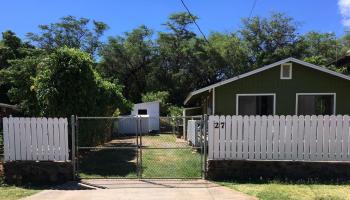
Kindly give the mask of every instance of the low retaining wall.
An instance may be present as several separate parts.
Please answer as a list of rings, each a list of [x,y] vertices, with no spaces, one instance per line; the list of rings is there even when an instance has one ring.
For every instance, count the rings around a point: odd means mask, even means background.
[[[208,165],[207,178],[215,180],[235,180],[239,181],[256,180],[273,180],[271,179],[301,181],[299,180],[314,181],[350,181],[350,162],[314,162],[292,161],[258,161],[236,160],[209,160]]]
[[[4,168],[5,182],[9,184],[14,184],[18,185],[27,184],[38,184],[42,185],[63,183],[69,181],[73,179],[73,171],[71,162],[63,162],[43,161],[39,162],[31,161],[15,161],[9,162],[4,163]]]

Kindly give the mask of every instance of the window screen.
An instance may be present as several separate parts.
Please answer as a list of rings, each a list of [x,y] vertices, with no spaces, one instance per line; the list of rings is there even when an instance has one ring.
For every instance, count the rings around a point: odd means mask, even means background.
[[[138,115],[147,115],[147,109],[139,109],[138,111]]]
[[[274,96],[272,95],[268,95],[264,96],[239,96],[238,99],[238,115],[273,115],[274,113]]]
[[[298,115],[330,115],[334,114],[334,95],[298,95]]]
[[[281,78],[284,79],[290,79],[291,77],[291,65],[289,64],[283,64],[281,67]]]

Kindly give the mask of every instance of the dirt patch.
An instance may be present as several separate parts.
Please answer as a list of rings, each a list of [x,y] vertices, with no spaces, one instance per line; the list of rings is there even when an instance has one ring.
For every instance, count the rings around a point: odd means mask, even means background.
[[[120,138],[114,139],[106,143],[102,146],[111,147],[136,147],[137,142],[137,138],[135,137],[122,137]]]
[[[147,135],[143,135],[142,138],[138,138],[135,136],[127,136],[115,138],[108,142],[107,142],[99,147],[136,147],[137,143],[141,143],[142,140],[142,146],[145,147],[176,147],[188,147],[187,141],[184,141],[186,140],[180,138],[176,138],[176,135],[172,134],[168,134],[160,133],[161,134]]]
[[[142,136],[142,143],[143,147],[161,147],[165,148],[182,147],[188,147],[187,142],[182,139],[176,138],[176,135],[172,134],[159,134],[155,135],[148,135]]]

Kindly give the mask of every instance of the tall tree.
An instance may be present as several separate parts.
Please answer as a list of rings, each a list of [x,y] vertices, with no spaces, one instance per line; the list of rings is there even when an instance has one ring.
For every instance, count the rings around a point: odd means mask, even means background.
[[[24,58],[11,61],[10,66],[5,69],[0,70],[0,85],[9,85],[8,89],[7,94],[11,102],[19,106],[20,110],[26,115],[37,116],[40,114],[40,110],[37,99],[36,94],[33,87],[34,81],[37,71],[37,67],[41,59],[41,54],[36,56],[28,56]]]
[[[2,40],[0,40],[0,70],[5,69],[9,67],[12,60],[20,59],[32,54],[35,50],[34,47],[27,43],[23,43],[19,37],[17,37],[15,33],[9,30],[2,33]],[[3,79],[4,80],[0,80],[0,102],[3,103],[12,103],[9,98],[7,93],[11,86],[11,84]]]
[[[30,32],[26,35],[30,40],[40,48],[44,49],[50,52],[57,48],[66,46],[66,47],[79,49],[90,54],[91,56],[95,55],[97,50],[101,44],[100,38],[103,34],[108,28],[108,27],[105,23],[93,20],[90,26],[90,19],[84,18],[78,18],[71,16],[67,16],[60,19],[60,21],[56,23],[52,23],[48,25],[40,25],[39,28],[42,31],[38,34]]]
[[[73,114],[84,115],[111,116],[117,108],[123,113],[129,109],[129,104],[122,94],[122,86],[103,80],[93,67],[94,64],[89,54],[76,49],[64,47],[55,50],[49,54],[42,54],[34,56],[28,56],[22,59],[18,59],[12,62],[9,67],[0,71],[0,79],[12,85],[9,91],[9,95],[12,101],[16,103],[25,114],[33,116],[58,116],[67,117]]]
[[[324,66],[334,61],[341,56],[346,52],[346,48],[336,36],[334,33],[321,33],[313,31],[301,36],[303,42],[301,43],[304,54],[303,56],[305,61],[315,64]]]
[[[110,37],[107,44],[103,46],[102,50],[100,51],[101,61],[98,67],[104,77],[106,77],[112,81],[119,81],[125,86],[124,93],[125,97],[136,103],[141,101],[141,94],[146,92],[146,77],[150,70],[155,55],[154,50],[154,45],[152,39],[152,31],[145,26],[141,26],[126,34],[122,37]]]
[[[345,31],[345,35],[341,38],[341,40],[343,44],[347,50],[350,50],[350,29],[349,29]]]
[[[194,74],[199,71],[199,63],[198,58],[203,52],[203,43],[197,38],[195,33],[191,29],[193,22],[190,15],[186,13],[175,13],[169,17],[169,19],[165,24],[169,31],[164,33],[159,33],[157,42],[158,48],[158,63],[153,73],[154,73],[153,79],[150,79],[149,86],[150,87],[160,91],[164,90],[168,90],[170,94],[170,102],[176,104],[182,104],[183,100],[187,94],[197,86],[197,81],[193,79],[199,79]]]
[[[214,50],[211,50],[221,55],[217,58],[211,58],[218,60],[223,59],[225,60],[224,65],[221,70],[217,70],[222,74],[222,79],[226,79],[241,74],[250,70],[249,60],[248,53],[249,55],[249,50],[246,42],[242,41],[239,37],[237,33],[225,33],[213,32],[209,37],[209,42],[211,46]],[[210,45],[208,48],[210,53]],[[220,81],[220,79],[215,81]]]
[[[33,87],[36,93],[42,115],[49,116],[68,116],[72,114],[84,115],[109,116],[118,108],[123,112],[125,112],[127,108],[126,100],[124,98],[121,92],[122,88],[118,85],[103,80],[93,67],[93,62],[87,54],[78,50],[65,47],[58,49],[40,62],[37,76],[35,77]]]
[[[243,28],[239,32],[244,42],[246,42],[250,51],[250,55],[249,56],[253,67],[260,67],[277,61],[291,56],[296,57],[300,57],[300,52],[298,44],[300,41],[299,34],[297,33],[298,25],[292,18],[285,15],[281,13],[273,13],[270,17],[266,18],[256,17],[249,19],[243,19]]]

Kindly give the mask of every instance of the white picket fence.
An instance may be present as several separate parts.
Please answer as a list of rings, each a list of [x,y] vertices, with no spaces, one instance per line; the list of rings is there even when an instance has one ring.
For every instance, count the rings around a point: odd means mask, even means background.
[[[336,116],[210,116],[208,127],[209,131],[208,140],[208,159],[214,159],[239,160],[286,160],[309,161],[350,161],[349,124],[350,119],[348,115],[340,115]]]
[[[65,161],[69,160],[68,145],[68,123],[66,118],[23,118],[11,117],[9,118],[3,118],[4,146],[4,160],[7,161],[29,160],[36,161]]]
[[[134,135],[142,133],[143,134],[148,133],[151,131],[149,126],[150,122],[155,122],[153,121],[158,120],[158,125],[159,123],[159,119],[156,119],[152,118],[152,119],[145,117],[138,117],[132,116],[134,117],[127,117],[119,118],[115,123],[116,130],[115,131],[117,134]]]

